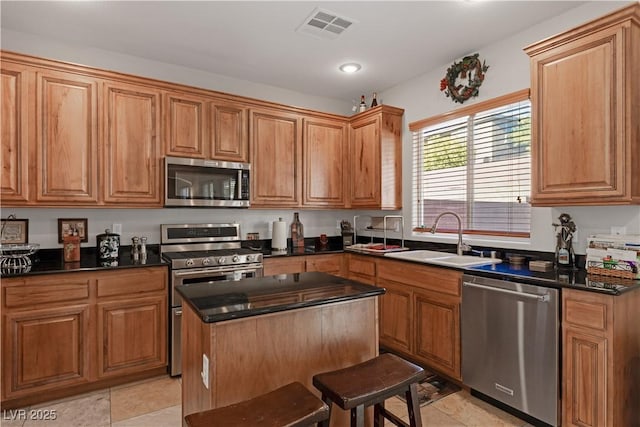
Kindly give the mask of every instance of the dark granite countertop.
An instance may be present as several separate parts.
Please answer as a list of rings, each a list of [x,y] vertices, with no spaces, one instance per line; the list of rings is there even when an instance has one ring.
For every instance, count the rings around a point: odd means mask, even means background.
[[[288,246],[286,251],[276,251],[271,249],[271,240],[248,240],[242,242],[242,246],[256,251],[262,253],[264,258],[274,257],[297,256],[306,255],[323,254],[340,253],[344,252],[341,236],[330,236],[327,243],[322,245],[317,237],[309,238],[305,238],[305,243],[304,247],[298,248],[293,248],[290,239],[288,239]]]
[[[62,249],[42,249],[31,256],[32,264],[27,271],[16,271],[5,269],[0,270],[0,276],[4,278],[11,277],[69,272],[90,271],[156,266],[168,266],[169,264],[163,261],[159,254],[159,245],[147,245],[147,256],[146,260],[134,260],[131,255],[130,247],[121,247],[119,253],[119,259],[110,261],[100,261],[95,247],[81,248],[80,262],[64,262]]]
[[[463,273],[511,281],[519,281],[525,283],[549,287],[562,288],[570,288],[615,295],[619,295],[626,292],[640,289],[640,280],[622,279],[613,277],[588,275],[585,269],[569,270],[555,269],[544,272],[530,270],[526,265],[516,266],[504,262],[499,264],[471,267],[463,269]]]
[[[244,279],[237,281],[206,283],[182,286],[176,288],[185,300],[198,314],[205,323],[210,323],[320,305],[380,295],[384,293],[384,289],[345,279],[324,273],[311,272]]]

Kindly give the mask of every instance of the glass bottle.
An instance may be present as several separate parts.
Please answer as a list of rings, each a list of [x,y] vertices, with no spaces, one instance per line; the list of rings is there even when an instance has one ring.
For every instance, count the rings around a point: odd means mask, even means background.
[[[361,95],[361,100],[359,106],[359,112],[362,112],[366,111],[367,105],[366,107],[365,96],[363,95]]]
[[[303,225],[299,218],[299,213],[295,211],[294,215],[294,219],[290,226],[292,243],[293,248],[304,248],[304,238]]]
[[[374,92],[373,95],[371,105],[372,108],[377,106],[378,105],[377,98],[377,93]]]

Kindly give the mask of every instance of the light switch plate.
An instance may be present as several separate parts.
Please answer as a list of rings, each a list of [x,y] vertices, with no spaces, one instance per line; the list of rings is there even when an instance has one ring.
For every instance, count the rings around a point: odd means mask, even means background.
[[[209,389],[209,361],[208,357],[204,354],[202,356],[202,368],[201,375],[204,386],[208,389]]]
[[[122,232],[122,224],[115,223],[113,224],[112,225],[112,233],[119,234],[123,233]]]

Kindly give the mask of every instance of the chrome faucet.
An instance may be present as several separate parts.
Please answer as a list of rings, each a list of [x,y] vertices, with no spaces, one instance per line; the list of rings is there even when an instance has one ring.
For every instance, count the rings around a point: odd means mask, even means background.
[[[453,216],[457,219],[458,225],[458,234],[457,255],[463,255],[463,250],[471,250],[471,247],[462,241],[462,222],[460,216],[454,212],[450,211],[445,211],[437,216],[432,227],[431,228],[430,233],[435,234],[439,221],[443,216],[448,214]]]

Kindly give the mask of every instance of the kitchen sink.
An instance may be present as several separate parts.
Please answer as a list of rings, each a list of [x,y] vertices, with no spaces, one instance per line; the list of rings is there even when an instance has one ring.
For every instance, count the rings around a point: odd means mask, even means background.
[[[431,264],[458,267],[466,267],[502,263],[501,259],[495,258],[486,258],[468,255],[458,255],[446,252],[423,250],[416,250],[415,251],[388,253],[384,255],[388,257]]]

